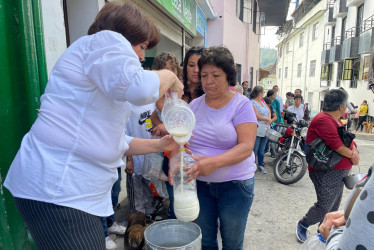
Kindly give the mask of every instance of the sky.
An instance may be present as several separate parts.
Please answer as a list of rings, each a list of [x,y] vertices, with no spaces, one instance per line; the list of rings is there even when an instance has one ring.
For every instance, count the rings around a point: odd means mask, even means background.
[[[264,33],[265,34],[261,35],[261,48],[272,48],[276,49],[276,46],[279,42],[276,34],[275,34],[278,28],[277,26],[265,26],[264,29]],[[287,19],[288,20],[292,19],[291,15],[292,13],[295,9],[295,0],[291,0],[288,12]]]

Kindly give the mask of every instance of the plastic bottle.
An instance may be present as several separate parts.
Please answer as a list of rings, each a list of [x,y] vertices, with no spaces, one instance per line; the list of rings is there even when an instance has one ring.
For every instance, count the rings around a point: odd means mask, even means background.
[[[323,250],[326,248],[325,241],[325,240],[320,233],[317,234],[307,239],[302,245],[300,249],[301,250]]]
[[[186,176],[186,172],[196,163],[194,159],[182,149],[176,155],[172,157],[170,164],[174,182],[173,188],[174,194],[174,212],[178,220],[186,222],[195,220],[198,217],[200,209],[199,205],[199,201],[197,197],[196,180],[192,180],[192,181],[188,183],[185,181],[189,178]]]

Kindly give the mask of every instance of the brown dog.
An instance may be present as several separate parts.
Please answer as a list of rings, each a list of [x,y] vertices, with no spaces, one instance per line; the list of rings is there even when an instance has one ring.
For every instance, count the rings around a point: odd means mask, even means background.
[[[145,249],[144,230],[145,232],[146,226],[146,218],[144,213],[140,212],[136,211],[138,212],[131,213],[129,217],[128,224],[124,237],[124,241],[125,249],[128,250],[141,250]]]
[[[366,129],[366,133],[373,133],[373,124],[370,122],[363,122],[362,124],[364,125]]]

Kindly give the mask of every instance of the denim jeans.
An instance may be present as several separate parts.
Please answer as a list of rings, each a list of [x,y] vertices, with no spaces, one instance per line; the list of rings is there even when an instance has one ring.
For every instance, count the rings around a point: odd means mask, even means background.
[[[256,136],[256,139],[254,148],[254,152],[258,162],[258,166],[263,166],[263,162],[264,158],[265,150],[266,143],[268,140],[266,136],[264,137],[260,137]]]
[[[222,239],[223,250],[242,249],[245,229],[249,212],[251,207],[254,195],[254,184],[255,180],[253,176],[251,179],[240,181],[237,180],[219,183],[212,183],[197,181],[197,192],[200,205],[200,212],[198,217],[194,222],[198,224],[202,231],[202,250],[218,250],[217,234],[218,232],[218,218],[219,220],[219,227]]]
[[[112,204],[113,208],[117,205],[120,191],[121,191],[121,184],[120,186],[121,180],[121,168],[118,168],[118,178],[116,182],[114,183],[112,188],[111,193]],[[108,231],[108,227],[109,227],[113,224],[114,220],[114,214],[111,215],[103,218],[103,225],[105,237],[109,236]]]

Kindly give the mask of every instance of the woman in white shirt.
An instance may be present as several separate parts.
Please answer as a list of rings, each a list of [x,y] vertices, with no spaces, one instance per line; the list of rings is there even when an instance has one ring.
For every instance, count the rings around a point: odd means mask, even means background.
[[[124,154],[133,155],[168,151],[179,148],[169,135],[158,140],[134,139],[126,136],[124,130],[125,124],[129,117],[131,104],[142,105],[153,103],[169,89],[177,91],[181,97],[183,85],[174,73],[168,70],[152,71],[143,70],[140,63],[145,57],[145,50],[153,47],[160,41],[160,33],[156,26],[130,4],[110,2],[103,7],[88,31],[88,35],[81,38],[71,45],[58,60],[52,71],[44,94],[41,98],[41,105],[38,117],[31,129],[24,137],[20,148],[10,168],[4,184],[10,191],[14,197],[17,208],[24,219],[38,249],[105,249],[104,235],[101,218],[113,214],[111,202],[111,187],[117,179],[117,168],[123,165],[122,158]]]

